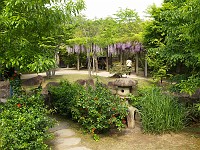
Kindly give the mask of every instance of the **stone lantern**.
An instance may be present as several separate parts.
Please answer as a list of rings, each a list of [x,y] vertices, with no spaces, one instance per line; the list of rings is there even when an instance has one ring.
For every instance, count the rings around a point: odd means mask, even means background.
[[[114,86],[116,87],[116,94],[117,94],[124,97],[128,95],[129,94],[131,94],[134,90],[135,89],[136,89],[138,82],[135,80],[128,78],[118,78],[120,79],[116,79],[114,82]]]

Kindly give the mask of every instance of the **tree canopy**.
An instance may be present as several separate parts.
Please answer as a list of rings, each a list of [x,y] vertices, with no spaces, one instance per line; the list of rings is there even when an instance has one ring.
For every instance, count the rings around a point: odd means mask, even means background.
[[[30,70],[38,72],[49,68],[54,65],[54,61],[55,49],[57,44],[54,38],[60,34],[58,28],[63,24],[68,22],[69,25],[71,17],[76,14],[85,7],[84,2],[85,1],[79,0],[75,2],[71,0],[65,1],[65,9],[56,4],[60,0],[52,0],[54,1],[46,0],[5,0],[0,2],[0,46],[0,63],[1,67],[16,67],[22,70]]]
[[[144,42],[146,46],[149,50],[148,51],[150,63],[154,70],[165,69],[167,73],[177,77],[177,75],[179,80],[177,86],[183,92],[193,93],[196,88],[200,86],[200,76],[199,72],[200,68],[200,51],[199,47],[200,29],[200,17],[199,19],[200,2],[197,0],[171,0],[169,1],[165,1],[161,7],[157,7],[153,6],[150,11],[153,18],[148,24],[144,33]]]
[[[125,43],[134,41],[136,39],[135,36],[139,37],[138,35],[141,33],[142,29],[142,24],[141,26],[142,21],[134,10],[126,9],[125,10],[121,9],[117,11],[113,18],[109,17],[103,19],[89,20],[81,16],[76,20],[77,22],[77,27],[75,30],[75,32],[73,40],[67,41],[69,42],[71,41],[72,43],[77,44],[81,44],[85,43],[86,38],[88,44],[94,43],[98,45],[103,48],[107,47],[108,45],[113,44],[119,42]],[[136,38],[139,40],[142,38]]]

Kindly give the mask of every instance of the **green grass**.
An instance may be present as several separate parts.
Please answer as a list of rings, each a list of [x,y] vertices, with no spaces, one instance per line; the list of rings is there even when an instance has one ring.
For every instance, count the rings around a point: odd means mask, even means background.
[[[140,105],[143,130],[146,132],[156,133],[160,133],[173,131],[177,131],[183,129],[184,126],[185,116],[186,115],[185,108],[180,104],[178,102],[175,98],[165,93],[165,94],[157,87],[152,87],[142,90],[141,89],[139,100]]]

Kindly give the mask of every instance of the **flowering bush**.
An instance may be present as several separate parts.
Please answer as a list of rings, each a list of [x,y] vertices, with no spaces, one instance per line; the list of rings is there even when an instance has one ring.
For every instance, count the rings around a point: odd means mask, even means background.
[[[2,109],[0,113],[0,149],[27,149],[34,150],[32,149],[43,150],[48,149],[47,145],[44,143],[46,139],[50,137],[50,134],[46,133],[48,129],[53,126],[54,122],[54,121],[47,116],[48,112],[44,105],[44,102],[40,95],[41,94],[37,91],[33,92],[35,93],[30,94],[26,94],[19,96],[18,97],[14,96],[5,103],[6,104],[2,106]]]
[[[123,120],[126,117],[128,108],[127,109],[127,105],[124,100],[119,97],[114,95],[106,88],[100,83],[98,81],[95,86],[96,87],[88,86],[85,88],[76,83],[72,84],[71,84],[67,81],[63,81],[65,82],[61,82],[61,86],[52,88],[51,87],[50,92],[53,98],[53,104],[55,104],[55,106],[59,111],[70,112],[72,116],[72,118],[80,123],[83,127],[85,129],[90,132],[95,134],[104,131],[108,130],[111,128],[116,127],[119,129],[123,127],[124,127]],[[60,108],[58,107],[61,106]]]
[[[77,120],[84,128],[93,133],[98,133],[102,131],[108,130],[111,128],[116,127],[119,129],[124,126],[122,120],[126,117],[127,113],[127,106],[124,100],[117,96],[112,95],[112,94],[108,89],[104,87],[101,83],[97,82],[95,88],[93,87],[89,87],[85,90],[82,90],[79,94],[76,100],[72,103],[71,110],[73,118]]]

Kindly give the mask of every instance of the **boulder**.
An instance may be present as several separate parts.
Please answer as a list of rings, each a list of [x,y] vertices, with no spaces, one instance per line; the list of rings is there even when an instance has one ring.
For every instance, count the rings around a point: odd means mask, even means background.
[[[39,85],[43,84],[41,83],[45,81],[44,80],[43,76],[39,75],[38,76],[28,79],[22,81],[22,84],[26,86],[30,86]]]

